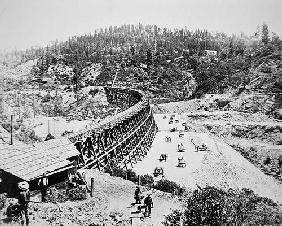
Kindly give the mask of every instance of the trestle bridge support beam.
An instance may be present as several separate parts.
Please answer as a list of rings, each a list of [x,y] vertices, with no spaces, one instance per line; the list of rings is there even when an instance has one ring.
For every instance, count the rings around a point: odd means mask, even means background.
[[[114,164],[124,168],[132,167],[136,162],[146,155],[149,150],[155,136],[157,129],[149,103],[142,92],[140,91],[129,89],[108,87],[104,87],[107,97],[107,99],[110,104],[114,104],[125,110],[111,117],[105,119],[93,127],[85,131],[69,136],[69,138],[74,144],[80,153],[78,160],[78,165],[83,168],[97,168],[101,170],[107,166]]]

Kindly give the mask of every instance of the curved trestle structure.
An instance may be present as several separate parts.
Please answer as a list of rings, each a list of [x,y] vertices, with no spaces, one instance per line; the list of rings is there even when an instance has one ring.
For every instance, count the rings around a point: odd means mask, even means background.
[[[126,110],[111,117],[105,119],[92,128],[74,135],[69,136],[69,138],[75,145],[80,152],[79,161],[79,166],[86,168],[94,168],[103,169],[108,164],[115,163],[120,166],[125,168],[132,167],[134,163],[142,158],[146,154],[150,147],[154,138],[157,129],[148,100],[144,96],[142,92],[134,90],[120,88],[104,87],[107,97],[108,102],[116,105]]]

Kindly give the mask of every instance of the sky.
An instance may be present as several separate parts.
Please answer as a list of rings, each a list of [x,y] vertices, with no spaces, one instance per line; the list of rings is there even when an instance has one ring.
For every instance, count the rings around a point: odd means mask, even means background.
[[[240,33],[253,34],[262,23],[266,23],[270,30],[282,37],[282,0],[0,0],[0,51],[6,50],[23,49],[33,46],[46,45],[55,40],[65,40],[70,36],[91,33],[97,28],[103,28],[110,25],[133,24],[155,24],[161,27],[177,28],[186,27],[192,30],[197,28],[223,32],[230,34]]]

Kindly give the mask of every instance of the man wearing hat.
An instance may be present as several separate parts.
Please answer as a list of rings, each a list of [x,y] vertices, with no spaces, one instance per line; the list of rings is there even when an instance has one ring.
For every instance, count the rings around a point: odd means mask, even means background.
[[[43,172],[43,175],[41,179],[39,180],[38,185],[40,189],[41,192],[42,202],[46,202],[47,201],[46,197],[47,195],[48,179],[45,172],[44,174]]]
[[[153,202],[151,197],[151,193],[148,193],[147,196],[144,201],[145,207],[145,215],[148,215],[149,218],[151,215],[151,209],[153,206]]]
[[[30,195],[29,186],[28,182],[24,181],[19,183],[18,184],[19,191],[18,202],[20,206],[20,210],[21,218],[22,219],[21,224],[24,225],[24,216],[25,214],[26,225],[30,224],[29,223],[28,212],[28,205],[30,201]]]

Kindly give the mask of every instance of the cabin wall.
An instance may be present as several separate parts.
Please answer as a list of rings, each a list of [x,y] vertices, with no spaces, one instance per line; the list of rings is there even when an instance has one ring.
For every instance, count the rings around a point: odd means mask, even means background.
[[[22,179],[11,174],[7,172],[3,171],[1,171],[0,176],[1,180],[0,185],[0,194],[3,193],[7,193],[9,197],[12,197],[16,195],[18,191],[17,187],[17,183],[21,181],[22,181]]]

